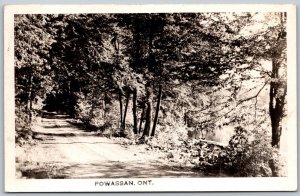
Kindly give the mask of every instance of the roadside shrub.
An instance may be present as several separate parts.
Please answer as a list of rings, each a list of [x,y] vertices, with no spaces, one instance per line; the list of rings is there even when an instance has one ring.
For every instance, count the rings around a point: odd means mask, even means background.
[[[91,114],[92,110],[92,106],[87,99],[85,99],[83,95],[79,95],[77,103],[75,109],[76,113],[76,117],[80,119],[83,123],[90,123],[92,116]]]
[[[235,128],[235,132],[233,136],[231,138],[229,142],[229,144],[227,148],[227,156],[225,157],[225,161],[221,161],[224,162],[225,168],[229,169],[232,173],[236,173],[240,172],[243,176],[244,171],[244,167],[246,163],[249,152],[250,144],[248,140],[248,134],[247,130],[239,126]]]
[[[148,139],[147,144],[155,148],[158,148],[168,150],[172,150],[181,145],[181,141],[187,140],[187,127],[178,123],[174,125],[164,126],[164,127],[157,125],[157,132],[155,136]]]
[[[279,155],[278,149],[272,147],[270,135],[266,129],[260,129],[252,130],[251,134],[241,127],[237,127],[234,134],[230,140],[227,152],[227,162],[224,162],[228,170],[234,174],[238,176],[251,176],[255,177],[264,176],[272,176],[272,172],[269,164],[271,159],[273,161],[276,168],[282,167],[282,162]]]
[[[40,97],[36,97],[36,99],[32,101],[31,122],[30,120],[28,108],[27,109],[26,103],[22,102],[20,102],[17,98],[15,104],[16,104],[15,111],[15,143],[18,145],[22,145],[31,141],[33,133],[32,130],[32,125],[40,120],[39,114],[38,111],[42,110],[43,105],[42,100]]]
[[[272,176],[272,172],[269,164],[271,159],[278,170],[284,166],[277,149],[272,148],[269,135],[267,129],[262,129],[254,131],[252,129],[251,132],[240,126],[235,128],[233,136],[230,139],[227,146],[217,142],[201,140],[202,139],[181,139],[175,133],[171,131],[170,127],[157,135],[160,137],[150,138],[148,143],[152,148],[164,151],[169,162],[175,164],[182,166],[191,166],[206,171],[211,171],[227,173],[236,176],[251,176],[255,177],[266,176]],[[184,133],[187,131],[185,127],[182,132]]]
[[[26,107],[22,105],[20,105],[16,107],[15,112],[15,119],[16,127],[17,131],[21,129],[28,128],[30,127],[30,123],[29,119],[28,114],[26,111]]]

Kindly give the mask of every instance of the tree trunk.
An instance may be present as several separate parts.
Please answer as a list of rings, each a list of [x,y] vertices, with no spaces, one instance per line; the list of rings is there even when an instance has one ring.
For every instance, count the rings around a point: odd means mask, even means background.
[[[272,131],[272,146],[275,147],[279,148],[280,146],[280,139],[282,128],[281,122],[284,114],[284,110],[285,98],[287,89],[286,85],[279,81],[279,73],[278,75],[279,69],[279,65],[276,60],[272,60],[272,80],[270,84],[270,91],[269,96],[270,100],[269,105],[269,113],[271,121]]]
[[[144,119],[145,107],[144,105],[142,108],[142,110],[140,120],[139,128],[138,133],[140,134],[141,133],[142,123]]]
[[[71,116],[71,103],[70,105],[71,101],[71,92],[70,94],[71,90],[71,87],[70,89],[71,83],[70,85],[71,81],[69,80],[65,83],[67,83],[67,86],[68,90],[67,88],[68,93],[67,91],[68,95],[67,100],[66,111],[69,116]],[[65,110],[64,108],[63,110]]]
[[[149,100],[146,105],[147,105],[146,108],[147,106],[146,113],[146,117],[145,121],[146,120],[144,129],[142,137],[149,136],[150,129],[151,123],[151,103]]]
[[[33,97],[32,88],[33,87],[32,82],[33,78],[32,74],[30,74],[29,83],[28,98],[28,108],[27,106],[28,110],[28,115],[29,123],[33,122],[32,121],[32,101]]]
[[[107,109],[108,102],[107,104],[108,100],[107,102],[108,99],[107,94],[105,91],[104,96],[103,105],[104,103],[103,107],[104,105],[103,109],[104,113],[103,114],[105,120],[108,112]]]
[[[105,106],[106,108],[105,98],[103,97],[102,103],[102,107],[103,113],[102,114],[102,118],[105,119],[106,117]]]
[[[152,129],[151,136],[154,136],[155,134],[156,127],[158,120],[158,116],[160,108],[161,99],[162,93],[162,85],[159,85],[159,90],[157,98],[157,102],[155,115]]]
[[[282,130],[281,122],[279,121],[281,121],[277,115],[278,114],[273,114],[272,116],[271,114],[272,134],[272,141],[271,143],[273,147],[280,148],[280,138]]]
[[[149,136],[150,132],[151,124],[151,117],[152,119],[151,115],[152,109],[151,110],[152,94],[152,89],[150,87],[150,83],[147,83],[146,86],[146,109],[145,124],[142,136],[143,139],[145,136]]]
[[[133,113],[133,128],[134,134],[137,134],[138,133],[137,124],[137,108],[136,104],[137,100],[137,91],[138,90],[134,89],[133,96],[133,109],[132,107]]]
[[[123,120],[123,107],[122,98],[122,94],[120,91],[119,96],[120,110],[120,127],[121,129],[123,122],[122,124]]]
[[[279,73],[279,69],[281,71],[286,71],[286,67],[283,67],[285,63],[281,62],[282,60],[282,54],[285,48],[281,46],[282,42],[286,42],[286,31],[284,27],[284,23],[286,22],[286,14],[279,13],[280,18],[282,27],[283,27],[279,33],[276,41],[277,43],[273,48],[272,66],[271,79],[269,96],[270,100],[269,105],[269,113],[271,121],[272,131],[272,139],[271,143],[272,147],[276,148],[280,148],[280,140],[282,129],[282,119],[284,115],[284,111],[285,99],[287,91],[287,87],[286,80],[284,82],[281,77],[287,74],[285,73]],[[278,167],[275,163],[275,159],[272,159],[268,162],[272,172],[272,176],[274,177],[278,176]]]
[[[140,26],[139,28],[140,23],[136,21],[135,24],[135,30],[134,43],[135,49],[134,56],[133,60],[134,58],[134,65],[137,69],[141,62],[141,39],[140,32],[141,34]]]
[[[148,69],[150,72],[154,72],[157,71],[156,66],[155,67],[156,63],[155,55],[153,51],[153,45],[154,33],[154,29],[152,28],[155,28],[154,24],[152,19],[150,19],[149,24],[149,33],[148,37],[149,35],[148,46]]]
[[[280,148],[280,139],[282,130],[282,126],[281,122],[284,114],[284,110],[285,98],[287,91],[287,86],[280,81],[279,80],[279,64],[274,58],[272,61],[272,75],[271,73],[272,80],[270,84],[270,89],[269,96],[270,100],[269,105],[269,113],[271,121],[272,131],[272,139],[271,143],[272,147],[279,148]],[[271,169],[273,178],[278,176],[278,168],[275,163],[273,159],[269,160],[269,165]]]
[[[128,106],[129,101],[130,97],[130,93],[128,93],[126,99],[126,104],[124,110],[124,114],[121,128],[124,130],[125,128],[125,126],[126,122],[125,124],[126,117]]]

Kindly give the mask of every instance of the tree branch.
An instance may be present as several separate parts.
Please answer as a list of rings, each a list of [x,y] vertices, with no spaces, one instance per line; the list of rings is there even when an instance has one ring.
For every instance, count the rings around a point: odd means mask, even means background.
[[[236,107],[244,102],[248,101],[255,98],[256,100],[255,106],[257,103],[257,98],[266,85],[267,85],[269,81],[268,79],[265,83],[260,89],[257,93],[257,94],[253,96],[239,101],[236,105],[236,106],[231,109],[225,113],[214,118],[201,122],[202,124],[205,123],[214,121],[219,119],[227,115],[233,111]]]
[[[243,103],[244,102],[248,101],[252,99],[257,98],[266,85],[268,84],[269,80],[267,80],[257,93],[256,95],[255,93],[255,95],[242,100],[238,101],[237,105],[235,106],[237,106]]]

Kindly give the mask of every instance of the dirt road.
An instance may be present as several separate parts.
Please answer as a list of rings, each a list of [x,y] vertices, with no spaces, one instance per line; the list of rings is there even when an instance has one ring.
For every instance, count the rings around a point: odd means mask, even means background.
[[[34,132],[36,132],[37,144],[32,146],[25,146],[16,148],[16,155],[17,177],[22,178],[122,178],[155,177],[199,177],[204,175],[196,171],[168,166],[161,157],[161,154],[150,151],[146,151],[144,145],[140,145],[122,146],[116,143],[111,139],[97,136],[94,132],[90,132],[77,127],[69,122],[69,119],[64,116],[55,115],[46,117],[41,119],[34,128]]]

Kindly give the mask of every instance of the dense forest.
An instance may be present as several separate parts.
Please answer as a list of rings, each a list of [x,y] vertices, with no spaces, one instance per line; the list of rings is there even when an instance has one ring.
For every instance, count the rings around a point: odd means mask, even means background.
[[[279,176],[283,161],[279,153],[281,134],[285,129],[284,121],[287,90],[286,25],[286,13],[146,13],[144,14],[51,14],[15,15],[14,35],[15,39],[15,87],[16,143],[32,138],[31,127],[45,111],[66,114],[77,123],[81,123],[86,129],[97,132],[101,136],[125,138],[129,145],[148,144],[152,149],[165,152],[170,161],[190,164],[201,170],[210,170],[221,169],[235,176]]]

